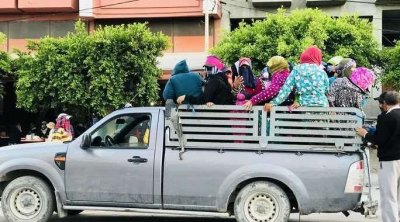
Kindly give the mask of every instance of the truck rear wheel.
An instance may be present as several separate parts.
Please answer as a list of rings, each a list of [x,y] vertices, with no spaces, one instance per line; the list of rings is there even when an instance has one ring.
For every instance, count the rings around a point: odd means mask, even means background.
[[[236,198],[234,207],[236,219],[239,222],[284,222],[288,221],[290,213],[290,203],[288,198],[286,194],[280,187],[273,183],[269,182],[262,182],[260,181],[251,183],[246,186],[241,190]]]
[[[54,210],[54,196],[52,191],[46,182],[36,177],[30,176],[24,176],[13,180],[6,187],[3,192],[2,199],[1,199],[3,214],[8,222],[47,222],[52,215]]]

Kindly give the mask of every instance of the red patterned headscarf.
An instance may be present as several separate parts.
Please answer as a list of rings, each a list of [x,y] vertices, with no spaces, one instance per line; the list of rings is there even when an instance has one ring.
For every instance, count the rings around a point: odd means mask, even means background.
[[[303,51],[303,52],[300,57],[300,63],[304,63],[320,65],[322,61],[322,55],[321,51],[318,47],[314,46],[312,46]]]

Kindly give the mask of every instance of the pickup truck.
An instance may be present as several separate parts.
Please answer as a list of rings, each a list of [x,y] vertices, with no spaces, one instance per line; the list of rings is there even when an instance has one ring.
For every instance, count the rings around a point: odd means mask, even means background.
[[[362,114],[360,110],[351,108],[301,108],[290,111],[285,107],[275,107],[268,115],[259,106],[248,112],[237,106],[196,106],[188,107],[184,105],[173,111],[170,118],[166,118],[164,108],[127,108],[115,111],[98,122],[79,137],[68,143],[43,143],[7,146],[0,149],[0,184],[1,206],[7,222],[47,222],[55,211],[60,218],[79,213],[84,210],[102,210],[142,212],[160,214],[224,217],[235,216],[238,222],[288,221],[290,213],[298,212],[302,215],[325,212],[346,212],[350,210],[366,213],[376,210],[376,203],[361,201],[365,183],[367,157],[362,148],[362,140],[354,134],[354,128],[362,125]]]

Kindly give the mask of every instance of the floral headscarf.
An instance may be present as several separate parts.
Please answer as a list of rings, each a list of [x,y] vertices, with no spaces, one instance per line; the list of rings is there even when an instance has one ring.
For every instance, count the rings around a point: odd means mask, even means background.
[[[365,91],[374,84],[375,78],[376,78],[374,73],[371,70],[364,67],[360,67],[353,71],[349,78],[351,81],[361,89],[364,91]]]

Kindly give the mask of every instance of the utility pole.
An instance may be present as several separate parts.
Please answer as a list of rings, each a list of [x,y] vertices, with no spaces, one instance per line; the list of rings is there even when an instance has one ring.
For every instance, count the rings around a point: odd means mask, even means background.
[[[210,13],[212,13],[216,6],[216,0],[203,0],[203,12],[205,15],[205,36],[204,40],[205,42],[204,46],[205,46],[204,50],[207,54],[209,47],[209,17]]]
[[[209,13],[207,10],[205,13],[205,51],[207,54],[209,47]]]

